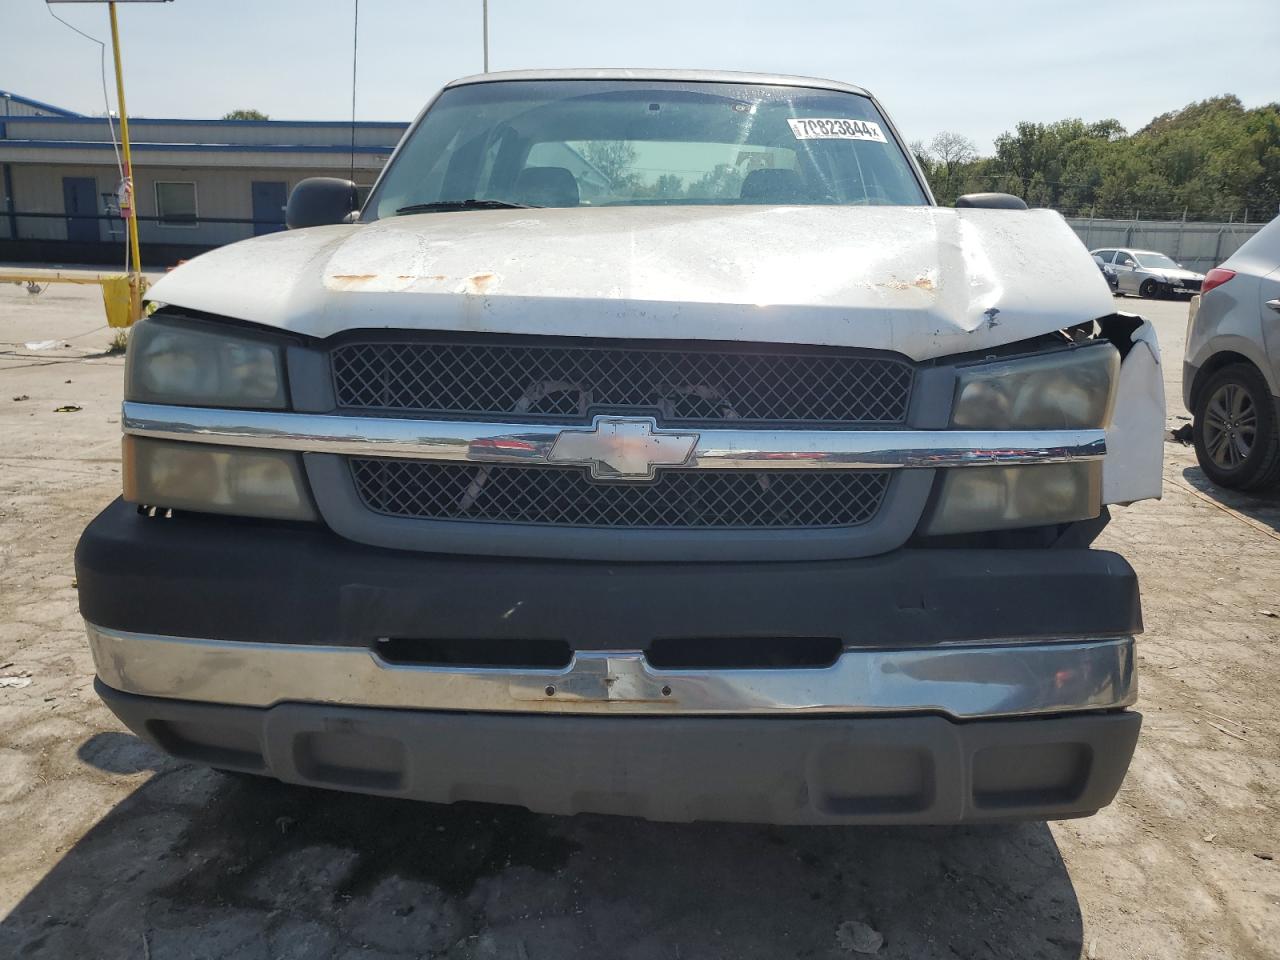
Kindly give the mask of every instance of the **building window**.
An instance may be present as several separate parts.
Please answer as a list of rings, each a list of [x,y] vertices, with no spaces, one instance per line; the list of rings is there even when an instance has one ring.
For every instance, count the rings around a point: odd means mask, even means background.
[[[158,224],[165,227],[196,227],[198,217],[196,186],[194,182],[155,182],[154,186]]]

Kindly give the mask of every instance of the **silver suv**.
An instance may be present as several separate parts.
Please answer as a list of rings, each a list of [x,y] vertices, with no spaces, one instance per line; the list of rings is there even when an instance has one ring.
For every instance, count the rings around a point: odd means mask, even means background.
[[[1206,475],[1219,485],[1244,490],[1262,489],[1280,482],[1280,340],[1280,217],[1263,228],[1222,265],[1206,274],[1202,294],[1191,303],[1183,375],[1184,402],[1194,416],[1193,435],[1197,458]]]

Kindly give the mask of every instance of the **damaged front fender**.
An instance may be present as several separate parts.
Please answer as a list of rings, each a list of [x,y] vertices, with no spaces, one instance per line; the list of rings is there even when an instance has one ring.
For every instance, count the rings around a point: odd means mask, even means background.
[[[1159,345],[1154,327],[1149,321],[1135,315],[1118,313],[1102,318],[1099,322],[1102,336],[1114,344],[1122,355],[1112,420],[1106,431],[1107,452],[1103,461],[1102,500],[1104,504],[1125,504],[1161,497],[1164,438],[1166,411]]]

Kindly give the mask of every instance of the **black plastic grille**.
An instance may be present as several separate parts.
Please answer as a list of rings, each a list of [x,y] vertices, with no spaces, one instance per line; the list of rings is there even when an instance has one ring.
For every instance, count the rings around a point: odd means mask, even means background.
[[[482,466],[382,459],[352,459],[350,463],[358,494],[370,510],[395,517],[600,528],[698,529],[843,527],[865,523],[876,514],[889,482],[886,472],[845,471],[766,472],[762,471],[662,471],[654,482],[593,482],[584,468],[562,467]]]
[[[641,347],[538,346],[520,343],[366,342],[341,345],[332,351],[332,368],[338,406],[353,409],[413,412],[423,414],[554,418],[586,422],[591,411],[656,413],[664,423],[722,421],[897,425],[905,421],[913,376],[911,365],[899,359],[828,354],[739,352]]]

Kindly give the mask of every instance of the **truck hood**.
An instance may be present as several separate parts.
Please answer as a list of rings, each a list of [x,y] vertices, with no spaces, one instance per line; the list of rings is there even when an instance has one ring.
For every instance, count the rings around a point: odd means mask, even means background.
[[[1095,263],[1062,218],[1055,212],[909,207],[770,207],[678,206],[476,211],[411,215],[370,222],[268,234],[211,251],[174,270],[150,289],[149,300],[320,338],[350,330],[387,328],[600,337],[776,342],[891,350],[918,360],[998,346],[1113,313],[1111,294]]]

